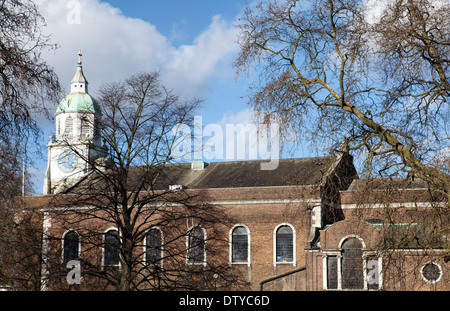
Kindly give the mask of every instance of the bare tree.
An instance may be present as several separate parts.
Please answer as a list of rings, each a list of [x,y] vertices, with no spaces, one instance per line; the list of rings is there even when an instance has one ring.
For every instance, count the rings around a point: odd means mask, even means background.
[[[1,31],[0,42],[0,143],[2,150],[11,150],[20,156],[23,151],[25,138],[33,134],[38,134],[39,130],[34,117],[38,113],[46,113],[45,103],[54,100],[58,99],[60,89],[57,77],[52,68],[47,65],[41,58],[40,54],[43,49],[51,49],[56,47],[49,43],[49,37],[44,35],[42,31],[44,20],[34,3],[28,0],[13,1],[9,0],[3,0],[0,4],[0,27]],[[18,143],[13,138],[21,137],[22,143]]]
[[[431,0],[410,1],[398,0],[383,8],[381,17],[377,20],[370,17],[373,8],[367,6],[367,1],[349,0],[327,0],[303,1],[292,0],[288,1],[262,1],[246,9],[239,27],[241,51],[235,63],[238,73],[256,67],[260,75],[260,81],[251,87],[250,105],[264,114],[278,116],[286,126],[294,128],[314,145],[323,144],[336,146],[345,141],[349,149],[358,150],[365,160],[359,172],[387,176],[396,175],[418,177],[428,182],[432,188],[448,197],[450,188],[448,145],[449,95],[448,80],[449,60],[450,8],[447,2],[437,2],[434,6]]]
[[[84,288],[94,289],[139,290],[212,289],[229,284],[230,276],[226,273],[228,265],[215,253],[226,245],[220,231],[228,225],[223,211],[207,204],[207,197],[201,192],[180,188],[174,189],[170,187],[178,180],[179,175],[191,170],[189,165],[173,164],[173,151],[177,146],[176,136],[171,131],[180,124],[190,125],[193,121],[193,115],[201,100],[182,100],[162,85],[156,72],[135,75],[118,83],[112,83],[101,88],[99,100],[102,107],[102,118],[96,126],[107,153],[106,158],[90,159],[72,147],[77,156],[90,165],[91,173],[60,195],[55,195],[51,205],[56,208],[50,211],[54,227],[61,229],[48,238],[56,245],[50,251],[55,259],[49,261],[48,274],[51,282],[59,282],[58,288],[70,288],[66,281],[67,269],[61,262],[61,240],[65,231],[75,230],[84,244],[81,259]],[[115,228],[107,232],[102,228]]]
[[[383,288],[390,290],[433,289],[445,288],[445,278],[437,282],[443,274],[438,265],[444,265],[449,262],[450,246],[448,235],[450,228],[450,215],[445,197],[438,193],[424,190],[427,186],[423,180],[379,178],[363,180],[358,180],[353,183],[350,190],[358,207],[346,214],[346,219],[357,219],[352,230],[356,234],[361,236],[367,227],[376,227],[379,235],[370,248],[374,253],[383,258]],[[424,269],[428,264],[432,265],[428,275],[424,275]],[[378,208],[373,207],[378,204]],[[422,281],[427,278],[427,282]]]
[[[30,0],[1,0],[0,5],[0,201],[0,211],[1,215],[0,228],[2,238],[0,244],[0,275],[4,275],[7,281],[10,270],[3,270],[8,264],[4,261],[12,254],[7,252],[17,246],[13,241],[14,233],[14,197],[23,194],[28,194],[30,189],[29,174],[23,172],[23,166],[32,163],[32,158],[25,156],[27,143],[37,138],[40,133],[36,120],[36,115],[41,113],[46,114],[45,104],[58,98],[60,88],[57,77],[52,68],[47,65],[40,55],[42,50],[56,48],[50,42],[48,36],[43,34],[44,20],[37,9],[36,5]]]

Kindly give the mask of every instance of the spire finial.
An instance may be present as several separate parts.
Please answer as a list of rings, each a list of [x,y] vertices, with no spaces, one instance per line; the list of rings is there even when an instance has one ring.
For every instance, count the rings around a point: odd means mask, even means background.
[[[78,53],[79,58],[78,61],[78,65],[81,65],[82,63],[81,58],[82,54],[80,49]]]
[[[77,67],[75,75],[71,82],[71,93],[87,93],[87,85],[88,83],[84,76],[82,66],[82,62],[81,57],[82,55],[81,50],[78,53],[79,58],[78,59],[78,67]]]

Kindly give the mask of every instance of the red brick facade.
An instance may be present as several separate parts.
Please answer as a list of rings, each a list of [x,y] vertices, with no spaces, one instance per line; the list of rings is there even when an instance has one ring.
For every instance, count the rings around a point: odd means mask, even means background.
[[[449,224],[447,205],[422,194],[424,189],[386,192],[378,190],[367,193],[352,188],[356,181],[350,187],[342,185],[333,190],[327,184],[332,178],[315,185],[297,185],[199,189],[185,190],[192,193],[201,192],[210,204],[225,214],[228,222],[217,224],[216,228],[222,237],[221,242],[210,242],[217,245],[215,256],[206,254],[206,260],[217,260],[223,262],[228,274],[240,280],[226,289],[237,290],[305,290],[309,291],[328,290],[450,290],[449,250],[427,241],[426,234],[432,231],[444,245],[448,245],[448,237],[437,234]],[[46,212],[43,227],[50,236],[62,238],[69,228],[64,222],[71,213],[49,207],[53,196],[26,198],[25,203]],[[232,230],[237,226],[246,227],[248,235],[248,259],[244,262],[232,263],[230,251]],[[292,232],[292,257],[284,260],[277,257],[277,231],[282,225]],[[51,260],[61,260],[62,242],[56,239],[48,242],[47,247]],[[66,270],[62,269],[60,279],[43,284],[45,289],[71,289],[65,282]],[[78,222],[81,227],[87,224],[103,234],[111,225],[93,220]],[[90,248],[81,240],[81,257],[91,253],[100,258],[102,254],[100,248]],[[428,217],[441,210],[440,225]],[[161,228],[164,238],[170,238],[170,228]],[[79,286],[72,289],[80,289],[90,281],[86,277]],[[77,222],[72,222],[72,230],[83,230],[76,227]],[[213,231],[212,227],[205,230],[207,236]],[[345,174],[341,169],[333,172]],[[178,245],[182,248],[184,243],[183,239]]]

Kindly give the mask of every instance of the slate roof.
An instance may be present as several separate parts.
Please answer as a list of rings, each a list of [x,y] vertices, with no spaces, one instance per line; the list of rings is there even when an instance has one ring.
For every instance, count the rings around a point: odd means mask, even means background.
[[[280,159],[277,169],[271,170],[261,170],[261,163],[268,161],[244,161],[222,162],[216,162],[208,164],[204,170],[191,170],[190,165],[184,166],[174,180],[187,187],[200,189],[207,188],[224,188],[247,187],[281,186],[294,185],[309,185],[318,184],[323,176],[327,167],[330,164],[331,158],[304,158],[302,159]],[[167,169],[173,169],[171,166]]]
[[[128,187],[133,189],[135,185],[141,184],[142,179],[145,178],[155,183],[153,189],[158,190],[168,190],[170,185],[182,185],[184,189],[230,188],[249,187],[269,187],[303,185],[318,185],[321,181],[335,159],[334,157],[316,157],[312,158],[280,159],[277,168],[273,170],[261,170],[261,164],[268,160],[248,161],[216,162],[210,163],[202,170],[192,170],[191,163],[173,164],[169,164],[162,167],[153,166],[149,169],[152,171],[145,173],[145,167],[132,167],[129,174]],[[86,189],[94,186],[92,182],[95,178],[91,175],[86,178],[74,187],[64,193],[74,192],[81,187]],[[157,179],[153,178],[158,174]]]

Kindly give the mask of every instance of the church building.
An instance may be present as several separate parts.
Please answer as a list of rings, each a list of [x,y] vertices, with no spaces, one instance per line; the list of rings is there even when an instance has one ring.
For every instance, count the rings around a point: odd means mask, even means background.
[[[134,193],[135,201],[152,196],[139,209],[141,215],[135,218],[135,228],[142,229],[133,250],[137,262],[127,268],[120,261],[128,232],[117,225],[120,221],[105,202],[114,199],[106,192],[108,180],[104,178],[113,167],[108,167],[108,149],[101,140],[97,126],[102,117],[102,104],[88,94],[88,83],[83,72],[80,52],[78,63],[69,93],[56,108],[56,132],[48,144],[48,163],[42,196],[26,197],[21,201],[25,209],[37,211],[42,237],[41,244],[42,258],[37,265],[41,290],[115,289],[113,282],[101,283],[97,277],[113,280],[118,271],[138,271],[133,289],[172,290],[176,289],[225,290],[287,290],[291,291],[384,290],[450,290],[450,238],[440,230],[448,225],[448,203],[430,194],[426,183],[407,179],[385,181],[359,179],[350,153],[344,148],[332,155],[312,158],[281,159],[275,170],[260,170],[263,160],[247,161],[177,163],[155,168],[153,187]],[[142,167],[131,167],[128,172],[127,188],[136,189],[144,175]],[[445,212],[438,222],[430,218],[438,212]],[[75,270],[78,266],[81,279],[71,278]],[[105,167],[94,170],[96,164]],[[102,198],[97,197],[102,188]]]

